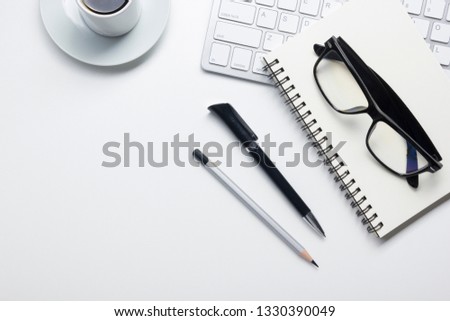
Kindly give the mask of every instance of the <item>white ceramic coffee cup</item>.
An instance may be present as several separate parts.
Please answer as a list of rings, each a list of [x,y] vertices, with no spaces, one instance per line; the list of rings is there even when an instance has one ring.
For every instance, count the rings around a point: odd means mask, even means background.
[[[128,0],[128,3],[120,10],[110,14],[100,14],[93,11],[85,5],[84,0],[73,0],[77,2],[82,17],[89,28],[98,34],[109,37],[114,37],[126,34],[134,28],[139,20],[141,14],[142,8],[141,0]]]

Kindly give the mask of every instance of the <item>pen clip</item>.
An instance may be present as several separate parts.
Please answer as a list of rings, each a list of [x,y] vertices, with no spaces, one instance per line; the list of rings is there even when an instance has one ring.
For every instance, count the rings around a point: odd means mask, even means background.
[[[208,108],[211,111],[216,113],[225,123],[233,132],[240,141],[240,142],[244,144],[258,140],[257,136],[247,124],[233,107],[230,104],[227,103],[223,104],[219,104],[213,105]]]

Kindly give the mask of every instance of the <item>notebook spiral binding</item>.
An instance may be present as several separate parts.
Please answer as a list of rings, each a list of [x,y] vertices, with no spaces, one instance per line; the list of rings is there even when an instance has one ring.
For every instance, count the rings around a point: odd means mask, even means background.
[[[380,222],[375,225],[371,224],[379,217],[376,213],[372,213],[372,206],[368,203],[367,196],[361,195],[362,191],[357,185],[355,179],[351,178],[350,172],[338,153],[332,153],[333,147],[329,140],[328,136],[323,134],[323,130],[317,123],[316,119],[314,119],[311,110],[308,110],[306,102],[302,101],[301,96],[296,90],[295,84],[289,84],[290,78],[288,75],[284,75],[285,71],[283,67],[279,66],[280,60],[276,59],[271,62],[266,61],[266,69],[269,78],[280,91],[280,96],[285,97],[285,104],[290,106],[291,112],[295,117],[296,121],[301,124],[301,129],[307,133],[307,138],[312,141],[313,146],[317,149],[318,156],[324,158],[324,164],[329,167],[328,172],[333,175],[336,183],[340,183],[340,190],[344,192],[346,199],[352,200],[351,204],[352,208],[357,209],[356,213],[358,217],[363,217],[362,224],[367,226],[368,233],[374,233],[382,229],[384,223]]]

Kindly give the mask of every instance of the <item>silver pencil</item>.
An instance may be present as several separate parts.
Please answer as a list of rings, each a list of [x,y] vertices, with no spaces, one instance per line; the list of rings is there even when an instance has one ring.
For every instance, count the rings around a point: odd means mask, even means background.
[[[200,150],[196,149],[193,154],[196,160],[197,160],[214,176],[220,181],[239,199],[267,226],[280,238],[298,255],[305,259],[307,261],[318,267],[317,263],[313,259],[303,246],[297,241],[287,232],[266,212],[254,201],[237,185],[222,171],[214,164],[209,161],[208,157],[203,154]]]

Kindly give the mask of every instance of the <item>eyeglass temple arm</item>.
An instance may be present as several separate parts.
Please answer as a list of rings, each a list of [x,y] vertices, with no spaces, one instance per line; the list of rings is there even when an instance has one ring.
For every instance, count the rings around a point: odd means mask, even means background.
[[[413,172],[418,170],[418,162],[417,151],[408,141],[407,144],[407,155],[406,168],[407,166],[406,172],[408,173]],[[419,177],[420,176],[417,175],[409,177],[406,178],[409,185],[414,188],[417,188],[419,184]]]

